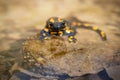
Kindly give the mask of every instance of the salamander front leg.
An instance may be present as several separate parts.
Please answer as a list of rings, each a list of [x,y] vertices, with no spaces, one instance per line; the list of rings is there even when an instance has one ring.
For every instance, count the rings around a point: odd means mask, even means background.
[[[47,39],[52,36],[48,33],[50,32],[46,32],[48,31],[44,29],[40,31],[40,40],[43,41],[46,39]]]
[[[74,42],[75,43],[76,42],[76,38],[74,38],[75,32],[72,30],[65,30],[65,33],[64,34],[68,36],[68,41],[70,42]]]
[[[76,38],[73,37],[75,36],[68,36],[68,41],[70,42],[74,42],[75,43],[76,42]]]

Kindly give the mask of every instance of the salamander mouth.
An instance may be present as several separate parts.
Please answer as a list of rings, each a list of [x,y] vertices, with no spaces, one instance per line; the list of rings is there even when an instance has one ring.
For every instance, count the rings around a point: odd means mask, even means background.
[[[61,26],[55,26],[53,29],[53,31],[58,32],[61,30]]]

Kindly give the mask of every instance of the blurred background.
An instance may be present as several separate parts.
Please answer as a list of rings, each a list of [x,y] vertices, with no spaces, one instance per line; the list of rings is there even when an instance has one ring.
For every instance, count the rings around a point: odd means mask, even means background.
[[[109,28],[105,28],[106,32],[107,30],[111,29],[116,30],[119,32],[120,26],[120,0],[0,0],[0,62],[1,60],[0,65],[1,65],[0,70],[0,75],[4,76],[3,77],[2,79],[4,80],[5,76],[5,74],[8,74],[8,72],[6,72],[9,68],[11,65],[12,61],[14,61],[14,57],[16,56],[20,56],[17,54],[20,53],[21,46],[24,39],[28,36],[33,34],[37,32],[44,27],[46,20],[50,17],[54,16],[58,16],[64,18],[68,17],[69,16],[74,16],[83,21],[85,21],[93,23],[100,25],[109,25],[111,27],[108,29]],[[115,34],[119,37],[120,37],[120,33],[117,33]]]
[[[13,40],[12,41],[8,40],[8,38],[12,39],[19,39],[22,37],[27,35],[26,31],[32,29],[39,29],[43,28],[47,19],[52,16],[58,16],[64,18],[72,15],[84,21],[96,23],[101,24],[106,24],[119,25],[120,21],[119,16],[120,18],[120,1],[118,0],[88,0],[90,1],[86,0],[33,0],[0,0],[0,39],[1,46],[0,47],[0,51],[6,50],[10,47],[5,45],[12,42]],[[23,34],[25,35],[22,35]]]

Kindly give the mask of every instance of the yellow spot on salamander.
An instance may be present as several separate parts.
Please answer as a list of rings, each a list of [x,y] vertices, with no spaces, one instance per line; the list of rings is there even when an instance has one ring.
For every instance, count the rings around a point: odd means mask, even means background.
[[[102,30],[101,33],[100,33],[102,37],[105,37],[105,34]]]
[[[56,32],[51,32],[50,34],[54,35],[58,33]]]
[[[72,26],[76,26],[78,24],[76,22],[72,22]]]
[[[67,33],[73,32],[73,30],[68,30],[70,29],[66,30],[66,34]]]
[[[86,23],[83,25],[86,27],[90,26],[90,24]]]
[[[81,24],[82,23],[78,22],[77,25],[80,26]]]
[[[49,38],[47,37],[44,38],[45,40]]]
[[[94,30],[98,30],[99,29],[95,26],[91,28]]]
[[[44,28],[44,31],[48,32],[49,31],[48,28]]]
[[[68,37],[72,39],[74,37],[72,36]]]
[[[67,34],[68,33],[72,32],[70,30],[66,30]]]
[[[46,36],[45,32],[44,34],[43,32],[43,36]]]
[[[54,22],[53,23],[56,21],[52,18],[51,17],[50,22]]]
[[[59,35],[62,36],[63,34],[63,32],[61,31],[59,31]]]
[[[63,20],[60,18],[58,18],[58,22],[62,22]]]
[[[68,38],[68,39],[71,43],[73,40],[74,39]]]

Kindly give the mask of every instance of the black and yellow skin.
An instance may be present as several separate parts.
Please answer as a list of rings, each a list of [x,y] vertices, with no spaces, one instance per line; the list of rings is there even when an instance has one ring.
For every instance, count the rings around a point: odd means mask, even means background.
[[[90,26],[89,24],[78,21],[80,20],[75,19],[68,21],[64,19],[62,19],[58,17],[52,17],[48,19],[46,23],[46,25],[44,29],[40,31],[40,40],[44,41],[44,39],[48,39],[46,38],[50,37],[54,35],[59,36],[65,36],[63,35],[68,36],[68,41],[71,42],[76,42],[76,38],[74,37],[76,33],[76,28],[82,28],[89,29],[95,31],[101,36],[102,40],[106,40],[107,38],[106,39],[106,34],[95,26]]]

